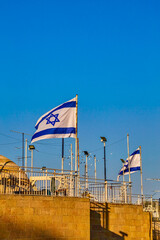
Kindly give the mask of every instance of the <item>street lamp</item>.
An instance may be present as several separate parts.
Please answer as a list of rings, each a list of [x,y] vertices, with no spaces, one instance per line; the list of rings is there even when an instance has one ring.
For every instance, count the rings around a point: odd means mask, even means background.
[[[33,145],[29,145],[29,149],[31,152],[31,176],[33,173],[33,150],[35,150],[35,146]]]
[[[101,142],[105,143],[104,144],[104,181],[106,181],[106,155],[105,144],[107,141],[108,140],[104,137],[99,137],[101,138]]]
[[[86,169],[85,167],[86,173],[86,189],[88,189],[88,168],[87,159],[89,155],[88,151],[84,151],[84,155],[86,156]]]

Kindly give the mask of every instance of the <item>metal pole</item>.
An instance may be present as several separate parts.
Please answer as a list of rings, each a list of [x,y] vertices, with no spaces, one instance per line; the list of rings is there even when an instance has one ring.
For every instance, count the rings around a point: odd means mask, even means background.
[[[72,147],[72,143],[71,146],[71,173],[72,175],[73,167],[73,158]]]
[[[88,189],[88,167],[87,160],[88,156],[86,154],[86,189]]]
[[[78,177],[80,174],[80,170],[79,157],[79,138],[77,138],[77,143],[78,157]]]
[[[96,182],[96,155],[94,155],[95,167],[95,184]]]
[[[76,131],[75,146],[75,172],[77,172],[77,144],[78,146],[77,142],[78,143],[77,139],[78,133],[77,129],[78,123],[78,110],[77,112],[78,106],[78,95],[76,95]]]
[[[131,180],[130,167],[130,161],[129,156],[130,158],[129,151],[129,134],[127,134],[127,143],[128,157],[128,162],[129,176],[129,193],[130,191],[129,201],[131,204]]]
[[[77,142],[78,131],[77,126],[78,128],[78,95],[76,95],[76,131],[75,146],[75,175],[76,173],[75,180],[75,196],[77,196],[77,184],[78,186],[77,181],[77,144],[78,140]]]
[[[21,168],[19,168],[19,193],[20,195],[21,187]]]
[[[62,172],[63,174],[64,162],[64,138],[62,138]]]
[[[129,175],[129,182],[131,182],[130,168],[130,164],[129,155],[129,134],[127,134],[127,143],[128,157],[128,161]]]
[[[123,164],[123,185],[124,183],[124,162]]]
[[[31,176],[33,176],[33,148],[31,151]]]
[[[108,192],[107,181],[105,181],[105,202],[109,201],[108,200]]]
[[[24,167],[24,133],[22,133],[22,166]],[[24,169],[25,168],[23,168],[23,169]]]
[[[46,197],[47,195],[47,186],[48,188],[47,179],[47,168],[46,170],[46,188],[45,186],[46,190]]]
[[[142,163],[141,150],[141,146],[139,147],[140,151],[140,167],[141,181],[141,190],[142,204],[143,202],[143,184],[142,171]]]
[[[25,139],[25,171],[27,171],[27,139]]]
[[[106,181],[106,153],[105,144],[105,140],[104,142],[104,181]]]
[[[78,140],[77,144],[78,158],[78,175],[77,179],[78,177],[77,181],[78,195],[76,196],[79,196],[80,192],[80,170],[79,157],[79,138],[77,138],[77,142]]]
[[[72,147],[72,143],[71,146],[71,169],[70,182],[70,195],[73,196],[73,178],[72,176],[73,172],[72,174],[73,168],[73,158]]]
[[[97,184],[96,186],[97,181],[97,177],[96,164],[96,155],[94,155],[94,161],[95,165],[94,163],[95,167],[95,195],[97,199]]]

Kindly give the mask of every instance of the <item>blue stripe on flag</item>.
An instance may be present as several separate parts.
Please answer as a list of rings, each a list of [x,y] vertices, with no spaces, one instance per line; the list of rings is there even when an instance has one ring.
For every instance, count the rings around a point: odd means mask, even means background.
[[[140,154],[140,150],[138,149],[129,156],[132,156],[136,154]]]
[[[70,128],[52,128],[40,131],[40,132],[34,134],[32,137],[31,141],[36,138],[46,135],[53,134],[69,134],[73,133],[74,134],[76,133],[76,129],[72,127]]]
[[[140,170],[140,166],[136,166],[138,167],[131,167],[130,169],[130,173],[132,173],[132,172]],[[127,169],[124,170],[124,173],[128,173],[129,171],[128,167]],[[123,171],[122,170],[119,174],[119,175],[123,175]]]
[[[60,109],[65,108],[72,108],[76,107],[76,101],[72,101],[64,103],[63,104],[51,111],[41,119],[41,120],[35,127],[37,130],[39,125],[39,124],[52,113]]]

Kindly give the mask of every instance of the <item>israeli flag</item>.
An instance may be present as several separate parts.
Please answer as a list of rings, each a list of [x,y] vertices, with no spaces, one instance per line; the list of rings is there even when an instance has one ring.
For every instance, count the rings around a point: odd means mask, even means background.
[[[41,116],[37,122],[35,127],[36,131],[32,137],[31,141],[32,143],[39,140],[53,138],[66,138],[71,137],[75,138],[76,136],[76,98],[74,98],[67,102],[66,102],[51,110],[42,116]]]
[[[130,163],[130,173],[133,173],[140,170],[141,169],[140,156],[140,149],[138,148],[137,150],[133,152],[125,162],[123,167],[121,169],[118,175],[117,180],[119,180],[119,177],[124,174],[124,175],[128,175],[129,173],[129,161]]]

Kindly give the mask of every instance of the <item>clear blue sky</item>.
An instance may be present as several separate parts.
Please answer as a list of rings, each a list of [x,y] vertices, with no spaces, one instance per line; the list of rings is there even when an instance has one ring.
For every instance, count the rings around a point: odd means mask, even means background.
[[[160,164],[160,127],[160,66],[160,2],[152,0],[121,1],[117,0],[75,1],[35,1],[6,1],[0,1],[0,77],[1,83],[0,106],[0,153],[17,163],[17,156],[21,156],[21,149],[16,149],[21,146],[21,135],[9,131],[12,130],[21,131],[32,135],[35,131],[34,126],[40,116],[54,107],[78,95],[79,102],[78,121],[80,144],[80,151],[87,150],[92,153],[90,161],[90,175],[93,175],[93,155],[96,154],[98,161],[97,165],[99,177],[103,177],[103,147],[99,137],[102,135],[107,137],[107,177],[115,180],[121,165],[120,158],[127,158],[127,148],[126,137],[128,132],[130,136],[130,152],[133,152],[141,144],[142,150],[144,189],[145,193],[154,193],[151,191],[160,189],[160,183],[147,181],[146,178],[160,178],[159,170]],[[41,141],[35,145],[39,152],[35,152],[35,165],[56,168],[61,168],[61,143],[60,139]],[[69,145],[72,141],[67,139],[65,151],[66,158],[65,167],[69,168]],[[137,189],[141,179],[138,172],[132,177]],[[82,170],[85,164],[80,164]],[[24,136],[30,140],[30,136]]]

